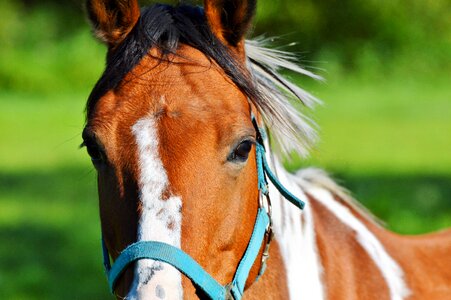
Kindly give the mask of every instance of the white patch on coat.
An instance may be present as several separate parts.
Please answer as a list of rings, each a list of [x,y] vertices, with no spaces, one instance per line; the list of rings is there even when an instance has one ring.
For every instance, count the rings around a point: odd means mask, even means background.
[[[272,214],[273,218],[273,225],[276,238],[279,244],[287,276],[287,283],[289,291],[290,299],[306,299],[319,300],[324,299],[324,289],[321,280],[322,267],[320,263],[319,255],[317,250],[312,212],[306,196],[298,185],[294,183],[293,176],[286,171],[276,158],[273,158],[273,169],[281,183],[292,193],[304,201],[306,201],[306,205],[303,211],[300,210],[283,197],[271,183],[269,187],[273,210]],[[301,213],[305,221],[301,223]],[[268,153],[268,162],[272,162]]]
[[[164,242],[179,248],[181,243],[181,212],[182,202],[180,197],[171,196],[166,199],[162,198],[168,187],[168,177],[159,155],[159,141],[156,121],[151,117],[147,117],[138,121],[131,129],[137,142],[140,173],[139,183],[142,211],[138,225],[138,241],[157,241]],[[136,262],[134,279],[127,299],[179,299],[183,299],[183,292],[180,272],[169,264],[147,259]]]
[[[386,282],[390,293],[391,300],[402,300],[409,296],[411,293],[404,280],[404,274],[402,269],[397,263],[386,251],[381,243],[376,237],[359,219],[355,217],[349,209],[335,200],[331,192],[322,186],[312,184],[312,180],[304,181],[302,177],[302,172],[299,172],[300,177],[296,177],[297,182],[302,186],[307,193],[311,194],[314,199],[319,202],[330,211],[343,223],[355,232],[357,241],[368,254],[377,266]]]

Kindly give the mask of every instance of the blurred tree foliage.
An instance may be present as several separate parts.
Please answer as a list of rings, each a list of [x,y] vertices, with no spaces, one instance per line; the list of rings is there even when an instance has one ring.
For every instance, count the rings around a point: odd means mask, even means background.
[[[320,1],[306,0],[279,0],[277,1],[262,1],[258,14],[257,33],[264,33],[277,34],[289,33],[295,41],[299,41],[299,50],[315,53],[333,50],[341,57],[343,63],[352,63],[362,52],[365,48],[370,47],[382,57],[390,58],[397,52],[407,49],[418,48],[425,52],[429,52],[434,47],[445,47],[449,50],[451,39],[451,2],[447,0],[369,0],[365,1],[357,0],[324,0]]]
[[[318,65],[329,70],[335,66],[344,73],[372,72],[380,74],[391,72],[393,68],[398,73],[432,76],[442,73],[448,74],[451,69],[451,2],[447,0],[323,0],[319,1],[307,0],[260,0],[253,35],[280,36],[276,44],[283,45],[294,41],[298,44],[291,49],[301,53],[309,61],[328,62],[328,65]],[[101,70],[102,62],[98,62],[99,53],[105,50],[90,40],[89,31],[84,13],[84,0],[20,0],[16,1],[0,0],[0,88],[5,89],[42,90],[60,88],[68,88],[68,82],[74,88],[80,88],[91,84]],[[174,4],[180,1],[160,1]],[[154,2],[142,0],[143,5]],[[200,5],[202,1],[189,1]]]

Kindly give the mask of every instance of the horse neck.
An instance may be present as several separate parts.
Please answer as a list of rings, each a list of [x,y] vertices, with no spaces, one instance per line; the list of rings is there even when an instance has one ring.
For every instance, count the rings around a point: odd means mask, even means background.
[[[374,291],[378,296],[385,288],[387,294],[393,299],[403,299],[409,292],[404,281],[403,271],[387,252],[377,237],[389,233],[379,226],[367,216],[365,211],[359,208],[345,192],[322,171],[311,169],[303,170],[294,175],[287,172],[274,156],[268,154],[279,179],[287,188],[297,196],[306,201],[306,208],[301,212],[284,198],[280,194],[274,187],[270,187],[270,192],[273,205],[273,215],[274,229],[282,256],[287,277],[287,285],[291,299],[324,299],[328,295],[347,294],[346,290],[342,288],[343,284],[350,287],[349,282],[366,281],[361,278],[355,278],[359,273],[372,274],[372,279],[377,278],[373,284]],[[349,293],[355,293],[355,286],[351,286]]]

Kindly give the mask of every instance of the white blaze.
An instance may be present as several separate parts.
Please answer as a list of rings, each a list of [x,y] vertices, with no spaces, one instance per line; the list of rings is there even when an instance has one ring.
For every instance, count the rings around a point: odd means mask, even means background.
[[[159,155],[159,142],[156,121],[151,117],[146,117],[138,121],[132,128],[138,149],[140,175],[139,179],[140,199],[142,209],[138,225],[138,241],[161,241],[180,248],[181,238],[181,212],[182,202],[180,197],[171,196],[166,199],[162,198],[168,187],[168,177]],[[181,273],[169,264],[147,259],[136,262],[134,278],[130,291],[126,299],[182,299],[183,295],[181,280]]]

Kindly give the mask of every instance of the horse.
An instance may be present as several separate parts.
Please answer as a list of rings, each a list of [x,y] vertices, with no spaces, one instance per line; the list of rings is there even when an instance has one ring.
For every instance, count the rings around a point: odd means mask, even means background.
[[[316,139],[314,124],[305,116],[304,109],[293,107],[293,98],[310,108],[318,100],[282,76],[280,70],[285,69],[319,79],[316,75],[298,66],[294,55],[267,47],[265,39],[246,40],[256,8],[256,0],[205,0],[203,8],[180,4],[176,6],[157,4],[141,9],[137,0],[87,0],[87,12],[95,34],[108,48],[105,70],[89,96],[86,110],[87,118],[82,137],[97,174],[104,262],[112,291],[118,299],[322,299],[451,299],[451,234],[449,230],[421,236],[402,236],[388,231],[322,170],[310,168],[289,174],[280,163],[280,157],[293,152],[306,153]]]

